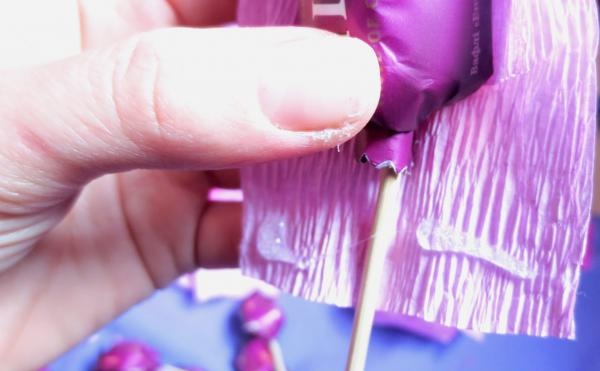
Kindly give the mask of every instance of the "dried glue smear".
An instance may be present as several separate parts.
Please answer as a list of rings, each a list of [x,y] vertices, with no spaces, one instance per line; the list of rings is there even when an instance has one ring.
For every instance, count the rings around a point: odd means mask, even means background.
[[[426,219],[419,224],[416,230],[416,235],[419,246],[428,251],[461,254],[482,260],[511,274],[524,279],[534,278],[536,274],[534,270],[528,267],[527,263],[519,260],[511,256],[507,253],[496,246],[490,245],[472,235],[460,231],[453,227],[438,225],[432,220]]]
[[[262,258],[267,259],[271,261],[289,264],[294,266],[299,269],[306,269],[310,263],[310,259],[297,255],[291,248],[287,238],[286,227],[286,223],[281,221],[271,224],[266,224],[268,227],[263,230],[259,237],[258,251]]]

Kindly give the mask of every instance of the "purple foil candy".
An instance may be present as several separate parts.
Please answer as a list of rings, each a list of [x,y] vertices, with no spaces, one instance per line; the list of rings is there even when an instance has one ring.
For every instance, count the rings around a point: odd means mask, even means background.
[[[298,23],[360,38],[372,46],[379,58],[382,76],[382,95],[372,122],[388,132],[376,142],[369,142],[365,149],[365,160],[379,168],[388,167],[398,171],[406,168],[410,162],[411,143],[407,139],[413,137],[394,137],[399,133],[414,131],[434,111],[449,103],[454,102],[472,93],[490,77],[492,72],[491,0],[430,0],[426,1],[370,0],[269,0],[262,2],[259,8],[250,0],[241,1],[238,13],[240,25],[277,25]]]
[[[114,346],[100,357],[96,366],[96,371],[154,371],[158,369],[161,364],[158,353],[153,349],[142,343],[130,341],[125,341]]]
[[[469,97],[439,110],[413,133],[414,166],[400,176],[397,220],[389,224],[396,232],[396,239],[389,247],[380,294],[376,304],[379,310],[418,317],[427,321],[480,332],[513,333],[574,338],[575,334],[574,308],[590,217],[596,113],[596,75],[595,62],[598,43],[597,3],[593,0],[565,1],[493,1],[494,76]],[[339,149],[299,158],[244,168],[242,178],[245,201],[241,262],[243,272],[306,299],[351,307],[356,301],[366,248],[372,235],[372,219],[379,183],[379,171],[356,163],[357,141],[352,141]],[[277,2],[265,0],[265,7]]]
[[[267,340],[260,338],[255,338],[246,343],[239,354],[236,360],[236,366],[238,371],[274,371],[274,367],[272,358]]]
[[[284,314],[274,298],[265,295],[257,291],[245,299],[242,304],[239,311],[243,327],[248,333],[253,334],[265,339],[271,339],[276,337],[284,321]]]
[[[341,34],[348,33],[369,43],[378,55],[382,72],[382,95],[374,120],[378,125],[397,132],[413,131],[431,113],[447,103],[462,98],[474,91],[492,75],[491,21],[491,0],[430,0],[426,1],[414,0],[409,1],[387,0],[301,0],[301,23],[329,30]]]

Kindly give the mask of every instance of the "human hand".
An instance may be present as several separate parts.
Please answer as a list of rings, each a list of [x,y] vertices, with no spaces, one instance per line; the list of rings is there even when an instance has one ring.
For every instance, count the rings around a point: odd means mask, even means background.
[[[324,150],[346,141],[364,126],[376,108],[380,84],[377,60],[370,48],[361,42],[307,29],[197,29],[172,27],[212,25],[234,19],[235,1],[183,0],[40,1],[30,0],[0,4],[0,42],[3,52],[0,74],[0,358],[3,370],[31,370],[43,364],[175,277],[198,266],[235,264],[241,213],[238,205],[208,202],[207,193],[212,186],[235,187],[238,179],[233,171],[215,171]],[[55,60],[70,53],[70,58]]]

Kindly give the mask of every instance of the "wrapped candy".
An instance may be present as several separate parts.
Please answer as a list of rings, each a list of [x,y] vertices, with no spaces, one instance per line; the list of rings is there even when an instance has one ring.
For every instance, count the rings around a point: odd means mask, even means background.
[[[238,371],[274,371],[274,364],[269,347],[269,343],[267,340],[260,338],[255,338],[246,343],[236,360],[236,366]]]
[[[284,321],[284,316],[282,311],[277,304],[276,300],[257,291],[244,300],[239,311],[244,330],[249,333],[268,340],[276,337]]]
[[[96,371],[129,371],[133,370],[140,371],[157,371],[161,364],[159,355],[155,350],[140,342],[125,341],[117,344],[102,355],[97,362],[96,367]]]
[[[96,364],[95,371],[204,371],[204,369],[197,367],[177,367],[167,364],[163,364],[160,359],[158,352],[143,343],[134,341],[123,341],[118,343],[100,356]]]
[[[382,75],[382,93],[378,108],[373,118],[363,159],[378,167],[390,167],[396,170],[404,169],[410,162],[412,133],[432,112],[444,105],[461,99],[473,92],[492,75],[491,0],[431,0],[427,1],[367,0],[266,0],[259,7],[252,1],[241,1],[238,16],[241,25],[298,24],[326,29],[339,34],[348,34],[368,42],[374,49],[378,57]]]
[[[398,182],[399,201],[396,218],[388,224],[397,237],[390,245],[377,304],[379,310],[404,314],[449,326],[485,332],[513,333],[574,338],[574,308],[591,203],[596,94],[597,7],[593,0],[563,1],[492,1],[493,75],[477,92],[432,114],[414,133],[413,164]],[[365,248],[371,237],[371,226],[379,182],[377,171],[356,161],[354,155],[361,145],[356,139],[336,150],[300,158],[256,166],[243,170],[245,226],[240,260],[244,272],[304,298],[345,306],[352,306],[356,301]],[[298,2],[269,0],[260,10],[262,18],[275,17],[278,24],[299,19]],[[240,1],[240,21],[257,16],[257,8],[250,14],[251,1]]]
[[[243,349],[238,358],[238,364],[240,371],[260,371],[264,369],[268,369],[272,371],[285,371],[286,369],[282,351],[276,337],[279,332],[284,321],[284,316],[274,297],[265,295],[258,290],[245,299],[240,307],[239,312],[243,327],[246,332],[257,337],[249,342]],[[268,352],[268,357],[264,355],[264,351]]]

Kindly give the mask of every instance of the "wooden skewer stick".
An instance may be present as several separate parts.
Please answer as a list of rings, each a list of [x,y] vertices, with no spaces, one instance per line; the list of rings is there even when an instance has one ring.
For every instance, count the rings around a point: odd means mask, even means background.
[[[283,357],[283,353],[279,344],[277,340],[271,339],[269,342],[269,349],[273,361],[274,371],[286,371],[285,363]]]
[[[388,249],[396,234],[396,216],[398,207],[397,192],[397,175],[390,170],[383,170],[381,174],[378,199],[375,214],[372,237],[367,250],[364,264],[358,301],[355,311],[351,343],[346,366],[346,371],[364,371],[369,343],[373,322],[381,288],[380,284],[383,273],[385,260]]]

